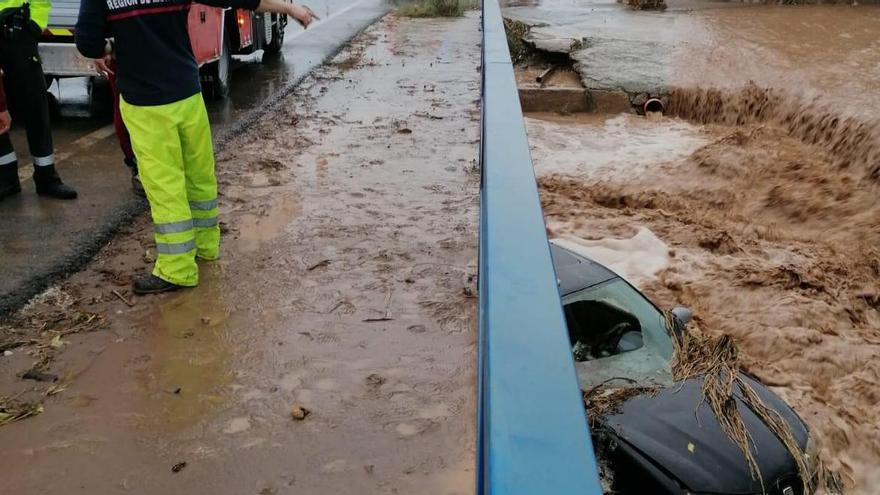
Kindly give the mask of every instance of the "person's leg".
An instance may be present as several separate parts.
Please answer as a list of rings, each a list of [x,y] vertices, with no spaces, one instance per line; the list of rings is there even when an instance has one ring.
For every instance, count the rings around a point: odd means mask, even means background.
[[[186,188],[194,223],[198,257],[207,260],[216,260],[219,256],[220,233],[218,219],[219,212],[217,183],[215,173],[215,165],[210,126],[202,95],[198,94],[186,100],[186,118],[180,126],[180,135],[186,179]]]
[[[152,275],[166,282],[179,286],[195,286],[198,282],[198,268],[195,262],[196,246],[192,217],[187,197],[182,145],[179,135],[182,102],[156,106],[136,106],[128,104],[123,97],[120,101],[120,109],[131,137],[133,148],[139,162],[139,170],[149,203],[154,225],[158,257]]]
[[[13,149],[8,132],[0,135],[0,200],[18,193],[21,191],[18,173],[18,164],[16,155]]]
[[[8,132],[0,134],[0,201],[4,198],[18,193],[21,191],[18,173],[18,166],[17,157],[14,151]],[[10,54],[5,40],[0,35],[0,71],[4,71],[5,61]],[[2,84],[6,87],[5,80]]]
[[[6,41],[15,51],[15,55],[8,60],[4,67],[8,99],[14,118],[20,119],[24,124],[30,151],[34,162],[34,180],[38,194],[64,199],[73,199],[77,197],[77,192],[62,182],[55,168],[55,159],[49,119],[49,107],[44,76],[37,48],[37,39],[25,32],[18,40]]]
[[[132,147],[129,133],[126,127],[119,108],[120,96],[117,84],[115,72],[107,77],[113,96],[113,123],[117,141],[124,156],[124,162],[131,172],[132,178],[132,187],[134,192],[140,196],[145,197],[145,193],[138,174],[136,158]],[[115,63],[110,68],[115,71]]]
[[[135,156],[132,148],[130,136],[123,119],[119,107],[120,99],[120,95],[117,84],[115,74],[107,76],[108,82],[110,86],[113,97],[113,124],[118,143],[123,154],[125,164],[130,167],[134,167]]]

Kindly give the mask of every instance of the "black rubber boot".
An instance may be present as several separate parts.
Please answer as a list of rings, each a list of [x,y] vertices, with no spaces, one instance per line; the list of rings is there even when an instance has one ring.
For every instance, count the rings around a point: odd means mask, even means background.
[[[166,281],[152,274],[148,274],[135,278],[132,283],[133,291],[136,294],[141,295],[154,294],[178,290],[185,287],[178,285]]]
[[[131,179],[132,187],[133,192],[139,197],[146,198],[146,193],[144,188],[141,182],[139,175],[133,175]]]
[[[17,161],[10,164],[0,166],[0,200],[16,194],[20,192],[21,188],[19,179]]]
[[[77,192],[73,189],[63,183],[53,164],[47,166],[35,166],[33,177],[36,187],[36,191],[38,195],[47,196],[59,199],[73,199],[77,198]]]
[[[146,193],[140,179],[137,167],[137,163],[136,159],[131,158],[126,158],[124,161],[126,165],[130,170],[132,175],[131,182],[133,191],[136,195],[141,197],[146,198]]]

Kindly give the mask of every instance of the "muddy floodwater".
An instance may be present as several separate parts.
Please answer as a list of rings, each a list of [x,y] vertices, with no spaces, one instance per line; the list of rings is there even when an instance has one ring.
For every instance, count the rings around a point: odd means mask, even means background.
[[[479,132],[479,17],[473,14],[452,20],[407,20],[389,16],[377,23],[268,112],[264,120],[218,153],[223,260],[202,264],[199,288],[141,299],[128,292],[131,274],[148,268],[155,256],[151,225],[144,218],[111,241],[87,269],[39,297],[1,329],[9,354],[0,358],[0,407],[35,415],[0,427],[0,494],[136,493],[333,494],[472,493],[474,488],[476,307],[475,286],[479,175],[477,164]],[[18,378],[35,363],[58,381],[36,382]]]
[[[612,2],[552,2],[511,4],[506,14],[531,24],[530,40],[544,50],[568,52],[586,90],[610,90],[633,96],[643,92],[664,96],[667,113],[646,118],[635,114],[528,114],[526,123],[550,236],[614,268],[667,308],[681,303],[695,310],[695,327],[712,335],[734,335],[752,371],[797,410],[822,441],[824,457],[844,478],[854,494],[875,494],[880,483],[880,412],[880,127],[877,116],[877,83],[880,79],[880,11],[876,6],[753,6],[736,3],[669,2],[665,12],[634,12]]]

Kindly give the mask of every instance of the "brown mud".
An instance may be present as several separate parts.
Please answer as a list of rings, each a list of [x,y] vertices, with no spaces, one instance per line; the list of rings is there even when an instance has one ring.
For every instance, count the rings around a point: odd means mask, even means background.
[[[150,224],[144,217],[108,244],[89,267],[38,298],[2,326],[0,345],[11,346],[0,364],[0,407],[36,414],[0,427],[0,492],[20,494],[117,493],[472,493],[473,487],[475,404],[475,275],[479,175],[475,165],[479,132],[479,18],[471,14],[455,20],[402,20],[390,15],[366,31],[328,65],[312,74],[263,121],[218,153],[223,251],[221,262],[201,264],[199,288],[143,299],[129,293],[131,273],[148,269],[155,255]],[[36,363],[41,372],[57,375],[57,382],[36,382],[19,378]]]
[[[697,328],[710,335],[730,334],[744,351],[747,367],[791,404],[823,440],[830,467],[841,471],[857,487],[853,493],[871,493],[880,481],[874,468],[880,460],[880,415],[876,406],[880,395],[880,241],[880,197],[877,183],[858,167],[839,167],[839,156],[823,139],[809,145],[778,126],[748,122],[738,126],[710,124],[696,130],[705,142],[683,158],[656,156],[653,165],[628,174],[627,151],[638,143],[618,142],[623,162],[607,164],[618,173],[554,173],[543,160],[553,157],[532,137],[539,181],[550,236],[581,239],[630,238],[645,226],[668,244],[669,266],[652,278],[638,281],[648,295],[667,308],[681,303],[695,310]],[[599,131],[594,122],[585,125],[574,118],[568,124],[582,133]],[[654,124],[660,129],[681,125],[673,119]],[[589,169],[589,153],[583,149],[583,168]]]

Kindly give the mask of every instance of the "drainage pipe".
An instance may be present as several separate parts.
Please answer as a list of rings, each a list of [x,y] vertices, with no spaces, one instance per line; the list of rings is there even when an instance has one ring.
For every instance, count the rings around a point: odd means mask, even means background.
[[[536,82],[542,85],[546,82],[547,78],[554,72],[556,68],[553,65],[545,70],[539,75],[536,78]]]
[[[657,113],[655,112],[663,113],[665,110],[665,106],[661,99],[654,97],[648,99],[645,103],[643,107],[644,112],[647,116],[648,113]]]

